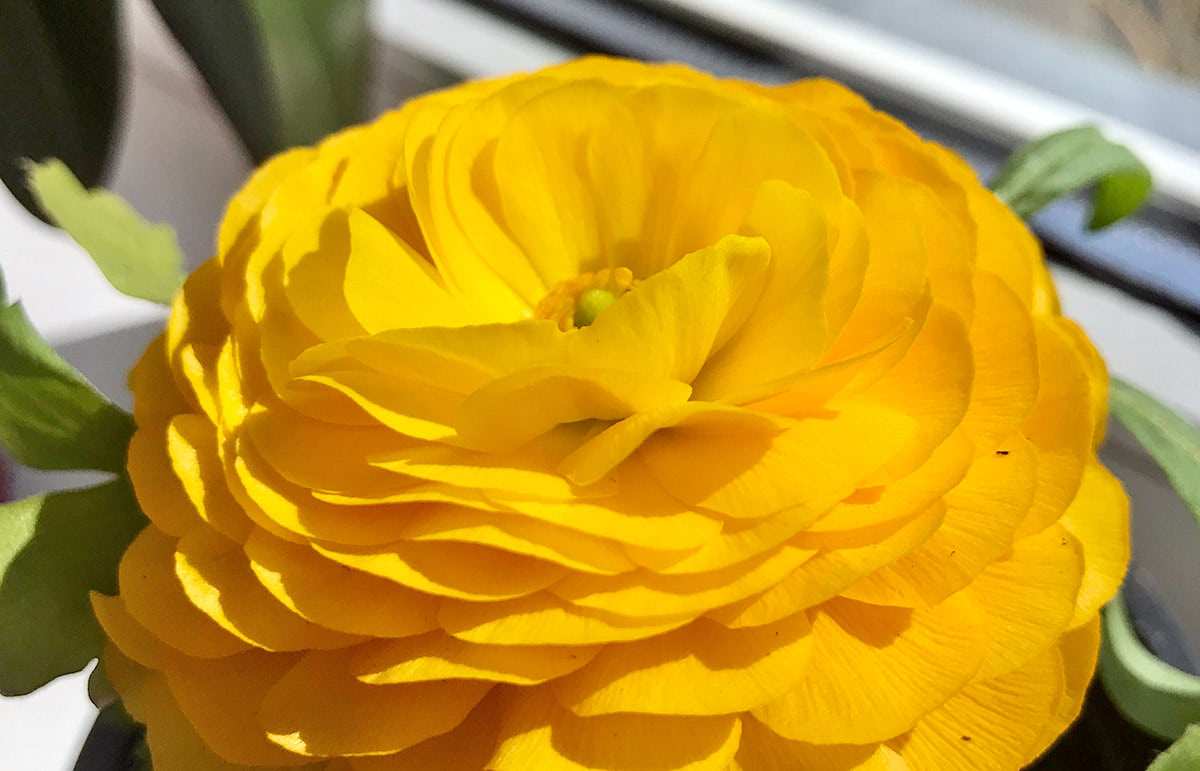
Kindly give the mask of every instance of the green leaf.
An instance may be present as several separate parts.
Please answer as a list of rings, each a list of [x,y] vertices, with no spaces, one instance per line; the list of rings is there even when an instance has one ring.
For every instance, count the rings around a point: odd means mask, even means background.
[[[0,309],[0,442],[20,463],[40,469],[91,469],[121,473],[124,467],[128,442],[134,430],[132,418],[111,403],[46,343],[32,327],[20,304]]]
[[[258,164],[282,148],[279,114],[258,24],[245,0],[230,0],[218,3],[198,3],[193,0],[153,0],[158,12],[176,39],[192,60],[217,102],[225,112],[251,157]]]
[[[1180,739],[1155,759],[1153,763],[1148,767],[1147,771],[1193,771],[1200,768],[1200,725],[1191,725]]]
[[[89,699],[97,708],[102,709],[120,699],[107,673],[102,659],[100,659],[90,674],[88,680],[87,688]]]
[[[1143,645],[1133,629],[1122,597],[1119,593],[1103,610],[1103,632],[1099,668],[1102,683],[1112,702],[1129,721],[1151,734],[1170,740],[1178,738],[1191,723],[1200,722],[1200,678],[1177,669],[1160,660]]]
[[[117,565],[124,550],[146,523],[127,481],[120,479],[97,487],[50,494],[0,506],[0,693],[9,696],[29,693],[60,675],[80,670],[103,650],[104,636],[91,610],[88,592],[117,593]]]
[[[29,183],[39,204],[55,223],[89,253],[108,281],[124,294],[169,305],[184,281],[183,258],[172,227],[161,224],[150,224],[118,196],[103,190],[86,190],[62,161],[52,159],[42,164],[28,164]]]
[[[203,4],[188,0],[153,0],[161,16],[194,62],[257,163],[287,147],[312,144],[335,130],[365,118],[366,68],[368,50],[367,0],[238,0],[217,4]]]
[[[0,0],[0,131],[0,178],[21,204],[37,216],[42,216],[25,184],[21,163],[25,159],[62,158],[90,187],[100,183],[114,142],[121,66],[118,24],[118,3],[107,0]]]
[[[1114,377],[1110,384],[1109,402],[1112,413],[1134,436],[1164,470],[1170,482],[1200,524],[1200,430],[1179,416],[1175,412],[1141,390]]]
[[[1089,227],[1094,230],[1105,227],[1137,210],[1151,191],[1152,179],[1149,170],[1127,147],[1109,141],[1093,126],[1080,126],[1051,134],[1023,146],[1012,154],[991,184],[992,191],[1021,217],[1027,219],[1053,200],[1086,186],[1094,185],[1092,218]]]
[[[283,147],[311,144],[338,129],[363,119],[366,105],[366,66],[368,50],[367,0],[293,0],[283,3],[273,0],[246,0],[259,25],[281,119]]]

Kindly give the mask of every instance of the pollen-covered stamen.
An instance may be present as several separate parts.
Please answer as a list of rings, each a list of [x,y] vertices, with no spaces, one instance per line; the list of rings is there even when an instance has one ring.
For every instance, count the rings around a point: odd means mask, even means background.
[[[585,273],[559,283],[551,289],[533,311],[533,318],[554,320],[562,331],[586,326],[594,322],[597,316],[638,283],[629,268],[620,267]]]

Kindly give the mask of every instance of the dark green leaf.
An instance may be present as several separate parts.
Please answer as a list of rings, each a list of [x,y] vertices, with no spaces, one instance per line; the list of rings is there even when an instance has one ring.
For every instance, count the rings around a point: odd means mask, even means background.
[[[199,4],[191,0],[154,0],[159,12],[195,63],[254,159],[259,162],[287,147],[312,144],[335,130],[365,118],[366,66],[368,53],[367,0],[232,0],[219,4]]]
[[[311,144],[338,129],[364,119],[366,63],[368,50],[367,0],[292,0],[284,4],[273,0],[247,0],[261,31],[281,117],[282,141],[285,147]]]
[[[1025,145],[1012,154],[993,181],[992,190],[1020,216],[1026,219],[1055,199],[1081,188],[1094,185],[1092,218],[1089,227],[1094,230],[1105,227],[1137,210],[1150,192],[1152,181],[1149,170],[1127,147],[1109,141],[1093,126],[1082,126],[1054,133]]]
[[[1163,469],[1172,485],[1200,524],[1200,430],[1146,393],[1123,381],[1113,378],[1110,385],[1109,403],[1112,413],[1135,437]]]
[[[1121,713],[1134,724],[1151,734],[1170,740],[1178,738],[1191,723],[1200,722],[1200,678],[1176,669],[1157,658],[1141,643],[1132,626],[1122,597],[1119,593],[1103,610],[1103,632],[1099,669],[1102,682],[1109,697]]]
[[[172,227],[148,223],[121,198],[104,190],[86,190],[63,163],[54,158],[44,163],[28,165],[29,184],[42,208],[52,220],[87,251],[110,283],[118,290],[128,295],[169,305],[184,281],[183,258]]]
[[[1146,771],[1195,771],[1200,768],[1200,725],[1193,725],[1187,729],[1183,736],[1157,758]]]
[[[199,3],[194,0],[153,0],[157,10],[175,37],[195,64],[216,100],[229,118],[251,157],[259,163],[282,148],[278,107],[274,98],[271,77],[257,23],[245,0],[228,0],[218,3]]]
[[[102,709],[120,698],[107,674],[103,660],[99,659],[89,677],[87,688],[89,698],[95,707]]]
[[[25,159],[61,158],[90,186],[100,184],[114,138],[121,64],[117,3],[110,0],[0,0],[0,179],[27,209],[42,217],[27,188],[20,164]]]
[[[127,444],[134,428],[132,418],[113,405],[41,338],[18,304],[0,309],[0,443],[21,463],[40,469],[90,469],[118,472],[124,469]]]
[[[146,523],[126,480],[120,479],[94,488],[50,494],[0,506],[0,693],[11,696],[29,693],[62,674],[80,670],[102,651],[104,636],[92,613],[88,592],[117,593],[117,565],[125,548]]]

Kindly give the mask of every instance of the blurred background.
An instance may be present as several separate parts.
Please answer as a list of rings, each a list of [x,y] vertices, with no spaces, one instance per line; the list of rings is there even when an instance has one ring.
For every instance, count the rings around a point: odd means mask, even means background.
[[[10,297],[20,299],[45,337],[119,404],[129,405],[123,375],[163,321],[162,308],[117,294],[70,239],[31,214],[16,163],[21,158],[62,157],[86,184],[111,187],[149,219],[173,225],[192,269],[209,256],[225,202],[259,160],[395,106],[417,94],[468,79],[533,69],[589,52],[689,63],[719,75],[776,83],[819,74],[844,81],[924,135],[962,152],[986,181],[1010,151],[1025,140],[1080,122],[1092,122],[1142,156],[1156,176],[1157,194],[1142,213],[1099,234],[1086,232],[1087,201],[1067,198],[1043,210],[1032,223],[1046,246],[1067,313],[1085,327],[1115,372],[1193,418],[1200,418],[1200,176],[1200,0],[371,0],[72,0],[0,0],[0,203],[0,262]],[[1200,609],[1195,600],[1200,533],[1155,466],[1128,436],[1115,428],[1104,455],[1135,498],[1135,561],[1193,643],[1200,643]],[[83,677],[72,675],[29,697],[0,700],[0,767],[22,769],[69,769],[95,713],[85,695]],[[9,470],[9,494],[17,498],[43,488],[84,484],[82,477]]]

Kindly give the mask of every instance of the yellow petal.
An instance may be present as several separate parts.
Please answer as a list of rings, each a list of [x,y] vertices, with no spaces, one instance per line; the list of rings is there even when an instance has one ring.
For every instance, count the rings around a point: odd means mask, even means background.
[[[571,362],[584,366],[629,370],[691,382],[708,358],[728,342],[750,313],[761,294],[770,261],[770,247],[764,239],[730,235],[712,245],[686,255],[665,270],[648,277],[598,316],[593,324],[570,333]]]
[[[355,757],[349,761],[352,771],[475,771],[479,771],[491,757],[496,746],[503,702],[493,691],[479,703],[459,725],[449,732],[432,737],[396,754],[390,755]]]
[[[201,738],[180,709],[169,689],[166,678],[161,672],[143,668],[109,645],[104,654],[105,670],[122,697],[123,704],[130,714],[147,726],[146,737],[154,764],[161,769],[185,769],[197,771],[246,771],[249,767],[229,762],[215,754]],[[312,759],[300,758],[301,764]],[[258,768],[280,768],[276,765]]]
[[[358,323],[369,333],[402,327],[433,326],[452,327],[467,323],[472,319],[468,309],[447,292],[435,268],[423,257],[373,217],[361,210],[350,210],[347,220],[349,253],[345,264],[344,289],[347,306]]]
[[[915,424],[901,411],[856,404],[829,418],[804,420],[775,436],[738,434],[734,443],[728,435],[698,429],[660,432],[642,446],[640,453],[663,488],[685,503],[708,508],[734,518],[761,518],[795,506],[849,496],[866,476],[875,471],[909,441]],[[823,512],[813,511],[813,518]]]
[[[120,595],[130,615],[156,637],[182,653],[195,657],[212,658],[227,656],[250,649],[249,645],[224,629],[203,613],[189,600],[175,572],[175,557],[176,541],[151,526],[144,529],[126,550],[119,566]]]
[[[242,448],[246,442],[253,446],[254,454],[288,482],[302,488],[332,492],[362,492],[375,489],[400,486],[393,475],[373,468],[364,462],[363,457],[409,447],[413,441],[383,427],[338,425],[306,416],[273,399],[253,406],[238,434]]]
[[[302,618],[324,627],[346,633],[379,637],[404,637],[429,631],[436,627],[437,600],[430,595],[415,591],[370,574],[346,568],[319,555],[308,546],[295,544],[273,537],[261,530],[254,530],[245,542],[244,549],[255,576],[274,598]]]
[[[197,529],[180,540],[175,551],[175,571],[184,591],[193,604],[228,632],[257,647],[274,651],[282,651],[342,647],[352,644],[362,638],[326,629],[304,620],[275,599],[256,579],[240,546],[211,531]]]
[[[190,412],[192,408],[179,392],[170,368],[166,346],[165,331],[152,341],[131,370],[128,377],[128,385],[134,396],[134,417],[136,424],[140,427],[161,423],[176,414]]]
[[[486,767],[490,771],[590,771],[594,769],[621,769],[625,771],[725,771],[737,750],[740,734],[740,721],[734,716],[693,717],[626,714],[579,717],[557,705],[547,686],[510,692],[511,704],[506,708],[500,731],[500,745]]]
[[[381,548],[357,549],[327,544],[313,544],[319,553],[346,566],[375,575],[419,591],[439,596],[470,600],[494,601],[524,596],[543,589],[561,579],[568,571],[558,565],[479,545],[432,542],[398,542]]]
[[[785,696],[752,711],[754,715],[776,733],[791,739],[816,743],[869,743],[893,737],[910,728],[917,719],[945,702],[967,683],[981,662],[987,632],[977,609],[969,599],[958,596],[932,607],[913,611],[865,605],[845,600],[835,600],[820,607],[812,619],[814,648],[807,675]]]
[[[934,303],[923,327],[904,357],[878,381],[862,393],[851,398],[850,403],[861,401],[901,411],[916,422],[917,429],[908,446],[890,459],[884,467],[876,472],[876,480],[887,482],[912,472],[927,460],[936,447],[946,440],[960,423],[967,410],[973,379],[972,353],[967,331],[960,317],[945,306]]]
[[[271,654],[258,651],[250,651],[230,657],[212,660],[187,659],[167,672],[168,685],[180,709],[203,740],[219,755],[231,761],[251,765],[300,765],[312,760],[287,751],[269,740],[256,718],[264,694],[295,664],[297,657],[292,654]]]
[[[240,541],[249,533],[252,523],[229,492],[218,451],[217,428],[202,415],[179,415],[172,419],[167,431],[167,446],[172,468],[199,517],[225,536]]]
[[[334,209],[300,223],[298,228],[289,234],[279,254],[283,264],[283,287],[290,309],[305,327],[322,340],[336,340],[363,335],[365,331],[348,306],[344,292],[330,290],[343,284],[351,243],[346,211]]]
[[[1070,334],[1052,319],[1039,317],[1034,320],[1038,349],[1039,377],[1039,392],[1033,408],[1021,429],[1034,448],[1037,456],[1037,492],[1029,513],[1018,531],[1019,536],[1036,532],[1058,519],[1076,495],[1087,459],[1092,452],[1093,410],[1091,403],[1092,387],[1082,359]]]
[[[1058,641],[1057,648],[1061,660],[1064,677],[1064,691],[1055,717],[1044,727],[1038,740],[1026,754],[1027,762],[1048,749],[1079,715],[1095,671],[1100,648],[1101,628],[1100,618],[1098,614],[1086,623],[1068,632]]]
[[[841,188],[836,171],[827,154],[802,126],[768,103],[736,105],[723,111],[714,122],[695,161],[682,169],[678,194],[661,216],[670,220],[670,237],[665,245],[664,256],[669,260],[713,242],[724,234],[737,232],[762,182],[769,179],[777,179],[808,192],[823,209],[834,210],[841,204]],[[720,206],[714,206],[714,200],[721,200]],[[676,117],[671,124],[682,122]]]
[[[750,626],[769,623],[835,597],[864,576],[912,551],[931,537],[945,519],[944,506],[936,502],[925,511],[905,521],[886,523],[851,533],[815,534],[811,537],[802,535],[796,539],[796,543],[807,544],[819,549],[816,555],[763,593],[709,612],[708,616],[730,627]]]
[[[594,81],[544,91],[515,107],[495,137],[491,177],[479,195],[520,247],[547,286],[583,272],[614,264],[636,241],[648,209],[647,188],[653,159],[647,154],[640,124],[645,119],[631,110],[625,93]],[[571,121],[561,121],[561,115],[572,115]]]
[[[685,401],[653,411],[640,412],[610,426],[586,441],[562,460],[558,467],[559,472],[577,484],[587,485],[601,480],[636,451],[647,439],[660,430],[676,428],[693,432],[726,437],[744,432],[754,437],[768,437],[779,433],[781,429],[777,421],[765,415],[721,404],[701,401]]]
[[[765,725],[749,715],[742,716],[743,732],[733,771],[909,771],[909,767],[887,747],[876,744],[861,745],[811,744],[788,739],[773,732]]]
[[[364,683],[376,685],[438,681],[458,679],[473,679],[522,685],[533,685],[564,676],[588,664],[599,650],[600,646],[535,646],[485,645],[465,642],[437,631],[401,640],[371,642],[346,652],[345,657],[348,672]]]
[[[313,756],[382,755],[400,752],[425,740],[452,730],[461,723],[492,687],[491,683],[473,680],[460,680],[392,685],[368,685],[357,680],[349,672],[339,652],[309,652],[268,691],[257,719],[272,741],[297,754]]]
[[[924,771],[958,771],[962,769],[978,769],[982,771],[1009,771],[1024,765],[1028,751],[1036,742],[1043,727],[1056,712],[1063,689],[1063,677],[1056,650],[1050,649],[1020,668],[998,678],[969,685],[938,708],[921,718],[912,731],[887,743],[913,769]]]
[[[183,655],[155,637],[128,612],[123,598],[103,595],[92,591],[90,597],[92,608],[108,639],[118,648],[121,653],[141,665],[152,669],[161,670],[177,664]]]
[[[861,209],[870,244],[870,254],[862,281],[862,288],[845,327],[827,355],[835,360],[852,356],[874,341],[880,330],[894,328],[902,319],[912,317],[925,292],[927,277],[927,256],[919,219],[910,200],[908,187],[903,181],[875,172],[865,172],[855,177],[856,202]]]
[[[713,515],[693,509],[666,494],[641,463],[634,459],[621,465],[610,477],[616,482],[612,494],[582,499],[538,500],[512,495],[489,492],[486,497],[503,510],[511,511],[541,523],[563,527],[618,542],[651,548],[668,544],[681,549],[694,548],[707,542],[722,530],[721,520]]]
[[[685,614],[674,619],[626,619],[599,611],[578,608],[544,591],[528,596],[500,602],[470,602],[454,600],[443,600],[438,615],[439,626],[456,637],[475,644],[516,645],[586,645],[642,639],[662,634],[690,622],[695,614]]]
[[[549,589],[555,595],[575,605],[631,618],[648,618],[678,616],[693,613],[698,615],[711,608],[729,604],[765,590],[812,557],[816,550],[785,545],[773,552],[724,569],[701,574],[658,575],[642,570],[610,577],[573,574],[564,577]]]
[[[862,528],[908,517],[925,510],[964,479],[974,459],[973,443],[960,431],[949,438],[936,449],[930,459],[914,472],[885,486],[860,489],[808,527],[810,533],[833,532]]]
[[[772,257],[763,294],[753,311],[728,345],[706,363],[694,383],[698,399],[729,398],[733,395],[755,391],[757,386],[809,369],[825,349],[827,330],[824,305],[829,266],[826,223],[811,194],[776,180],[763,183],[757,192],[746,225],[748,231],[765,239],[770,246]]]
[[[443,445],[425,445],[402,451],[377,455],[369,460],[373,466],[427,481],[520,496],[555,500],[608,495],[615,492],[616,485],[607,481],[582,487],[576,485],[553,471],[563,458],[585,435],[587,425],[564,425],[528,443],[518,451],[502,454],[465,451]]]
[[[154,422],[141,424],[130,440],[128,451],[128,471],[140,507],[158,530],[177,538],[204,524],[180,480],[173,471],[168,446],[169,423]]]
[[[1037,344],[1031,318],[1019,298],[996,277],[984,272],[975,277],[976,310],[970,330],[970,341],[974,356],[975,375],[969,407],[963,421],[971,435],[982,448],[993,448],[1019,426],[1033,406],[1038,390]]]
[[[401,536],[404,525],[401,506],[346,507],[327,503],[314,497],[311,491],[287,482],[262,459],[253,444],[239,440],[233,447],[232,473],[227,473],[230,490],[254,523],[279,537],[295,541],[305,538],[319,538],[346,544],[384,544]]]
[[[586,667],[553,683],[552,688],[559,702],[581,717],[625,712],[664,715],[719,715],[740,712],[776,699],[803,677],[811,654],[810,626],[803,612],[775,624],[733,631],[703,619],[668,634],[637,642],[607,645]]]
[[[547,522],[494,511],[481,511],[464,507],[435,504],[423,507],[413,506],[404,540],[419,542],[447,542],[479,544],[551,562],[581,572],[611,575],[632,570],[636,567],[617,544]]]
[[[1012,435],[996,450],[977,450],[975,460],[963,481],[944,496],[946,515],[941,525],[930,538],[898,560],[878,569],[846,590],[846,595],[863,601],[914,607],[938,602],[964,587],[981,571],[1008,550],[1015,531],[1025,516],[1034,493],[1035,475],[1029,445],[1018,435]]]
[[[1076,628],[1091,621],[1104,603],[1113,597],[1123,580],[1130,556],[1129,500],[1115,476],[1093,458],[1088,461],[1079,490],[1059,522],[1083,545],[1084,572],[1075,610],[1070,626]]]
[[[527,370],[496,380],[472,394],[460,404],[453,421],[460,435],[470,446],[495,452],[509,451],[561,424],[590,419],[621,420],[637,413],[648,412],[687,402],[692,390],[687,384],[675,379],[630,371],[576,367],[550,367]]]
[[[1075,601],[1083,571],[1083,556],[1080,544],[1062,527],[1055,525],[1036,535],[1017,541],[1009,555],[986,568],[970,585],[968,590],[987,616],[989,639],[987,654],[976,676],[980,680],[997,677],[1020,666],[1051,646],[1066,629],[1076,605]]]

